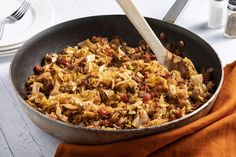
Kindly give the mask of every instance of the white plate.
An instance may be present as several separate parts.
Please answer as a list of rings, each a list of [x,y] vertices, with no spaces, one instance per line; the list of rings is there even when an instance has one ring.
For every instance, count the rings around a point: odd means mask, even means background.
[[[32,3],[31,4],[30,8],[26,13],[22,19],[13,24],[7,24],[5,25],[5,29],[2,40],[0,40],[0,49],[9,47],[9,48],[13,47],[22,43],[39,32],[47,28],[52,25],[54,16],[53,13],[53,8],[50,1],[48,0],[27,0]],[[24,0],[0,0],[0,18],[3,18],[9,15],[13,12],[20,6],[23,1]]]
[[[0,53],[3,51],[8,51],[9,50],[16,49],[20,48],[23,44],[23,42],[19,43],[18,44],[7,47],[4,47],[0,48]]]
[[[0,57],[4,57],[13,55],[17,53],[18,49],[13,49],[11,50],[0,52]]]

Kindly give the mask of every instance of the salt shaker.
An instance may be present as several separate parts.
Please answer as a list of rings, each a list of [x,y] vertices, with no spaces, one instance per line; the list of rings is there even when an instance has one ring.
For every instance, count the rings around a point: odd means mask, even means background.
[[[229,0],[227,8],[228,8],[227,15],[227,20],[225,28],[225,36],[229,37],[230,38],[236,38],[236,0]]]
[[[208,22],[208,26],[211,28],[220,28],[224,27],[226,19],[227,9],[226,10],[227,2],[226,0],[211,0],[210,3],[209,13]]]

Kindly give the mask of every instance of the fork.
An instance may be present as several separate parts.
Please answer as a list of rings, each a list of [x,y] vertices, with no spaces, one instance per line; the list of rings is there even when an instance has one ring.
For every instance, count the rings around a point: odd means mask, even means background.
[[[4,29],[5,24],[8,23],[14,23],[22,18],[25,14],[29,8],[30,6],[30,2],[28,2],[25,0],[24,1],[17,10],[12,13],[12,14],[5,18],[1,19],[0,20],[0,40],[1,40],[3,35]]]

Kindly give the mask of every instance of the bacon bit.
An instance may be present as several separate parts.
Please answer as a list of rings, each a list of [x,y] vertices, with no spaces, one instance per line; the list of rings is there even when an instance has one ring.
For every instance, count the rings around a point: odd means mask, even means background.
[[[112,56],[114,52],[115,51],[111,48],[105,48],[104,51],[105,51],[107,55]]]
[[[146,92],[143,98],[144,101],[148,101],[152,99],[152,98],[151,94],[147,93]]]
[[[65,57],[63,57],[59,60],[59,64],[60,63],[66,66],[70,66],[69,62],[67,61]]]
[[[175,114],[176,119],[177,118],[179,118],[183,117],[183,111],[182,110],[178,110]]]
[[[34,67],[35,72],[39,74],[43,73],[44,69],[39,65],[38,65]]]
[[[99,109],[98,107],[97,113],[98,111],[99,115],[103,116],[107,114],[106,110],[102,107],[100,107]]]
[[[127,95],[125,94],[124,94],[120,96],[120,98],[124,103],[125,101],[125,103],[129,101],[129,99]]]
[[[154,59],[155,59],[155,55],[151,53],[146,53],[144,56],[146,61],[150,61]]]
[[[144,74],[144,79],[146,79],[148,74],[149,73],[145,71]]]
[[[108,120],[101,120],[100,123],[103,127],[104,126],[108,127],[110,123]]]
[[[166,73],[168,74],[161,76],[166,79],[167,79],[171,77],[171,74]]]

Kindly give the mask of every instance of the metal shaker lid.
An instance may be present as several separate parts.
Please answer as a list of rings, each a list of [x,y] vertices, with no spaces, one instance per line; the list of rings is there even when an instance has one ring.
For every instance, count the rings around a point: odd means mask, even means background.
[[[229,0],[228,2],[228,6],[227,6],[229,10],[236,11],[236,0]]]

